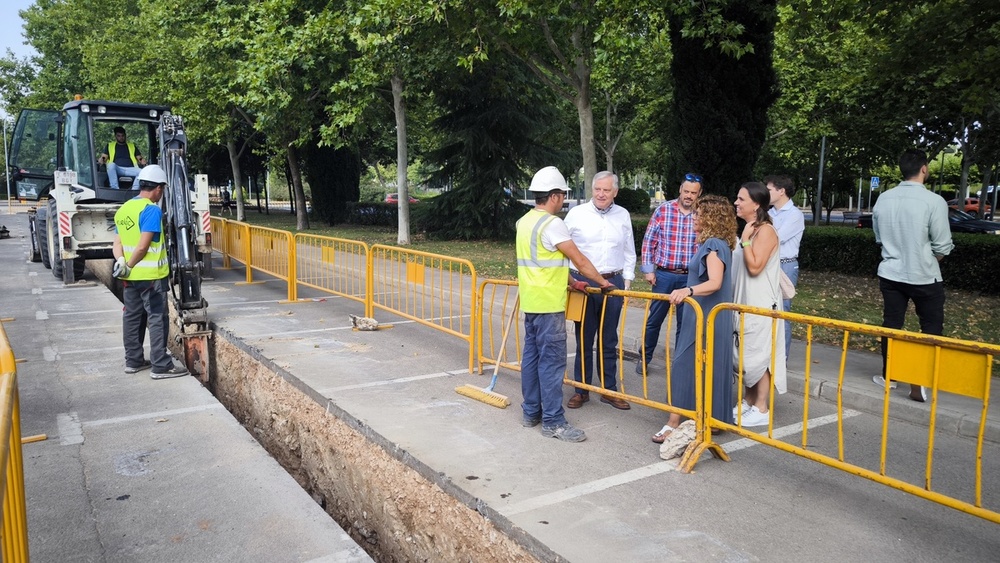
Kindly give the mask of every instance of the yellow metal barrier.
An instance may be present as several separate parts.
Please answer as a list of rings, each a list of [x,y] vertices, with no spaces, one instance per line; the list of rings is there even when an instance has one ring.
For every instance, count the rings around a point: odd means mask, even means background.
[[[982,459],[994,355],[1000,354],[1000,345],[981,343],[891,329],[862,324],[732,304],[720,304],[709,313],[705,370],[711,374],[713,358],[715,319],[720,315],[737,313],[741,319],[735,324],[742,333],[744,315],[758,315],[772,318],[772,367],[778,323],[785,319],[806,325],[805,386],[809,390],[814,327],[824,327],[842,332],[841,356],[838,375],[837,402],[837,451],[835,456],[821,453],[808,444],[810,393],[804,393],[801,446],[773,438],[773,416],[764,435],[711,418],[712,379],[706,379],[704,415],[706,428],[730,431],[749,439],[994,522],[1000,524],[1000,512],[982,507]],[[902,382],[930,388],[930,413],[924,475],[922,487],[886,474],[890,400],[890,389],[887,383],[884,394],[878,470],[845,461],[843,390],[850,338],[853,333],[888,339],[886,382]],[[937,410],[940,392],[959,394],[980,401],[982,405],[974,459],[974,479],[970,503],[932,489],[933,455],[935,448]],[[721,447],[713,442],[711,432],[704,432],[686,453],[682,461],[682,468],[690,472],[705,449],[721,452]],[[773,408],[774,401],[772,392],[769,410]],[[742,388],[742,376],[737,384]]]
[[[291,233],[288,231],[249,225],[248,255],[250,259],[247,264],[248,282],[252,281],[249,273],[252,268],[274,276],[287,282],[288,290],[288,301],[296,301],[297,293],[295,270],[296,265],[294,239]]]
[[[460,338],[468,343],[468,370],[473,371],[474,342],[474,319],[477,289],[476,270],[470,261],[446,256],[382,245],[372,245],[368,263],[369,303],[367,310],[372,311],[376,308],[386,310]]]
[[[484,373],[485,366],[499,363],[500,367],[516,371],[520,370],[521,345],[524,340],[521,334],[522,322],[515,322],[512,326],[509,338],[513,340],[511,344],[504,348],[504,358],[497,358],[501,343],[503,321],[513,314],[520,316],[520,311],[510,311],[517,303],[517,281],[487,279],[480,283],[476,307],[476,345],[478,370],[480,374]],[[499,325],[494,326],[493,319],[499,319]],[[488,347],[488,353],[484,353],[484,346]]]
[[[3,527],[0,533],[0,549],[2,549],[2,562],[28,562],[28,542],[22,454],[18,388],[16,374],[16,362],[2,323],[0,323],[0,447],[0,461],[4,469],[2,474],[3,506]]]
[[[294,245],[296,249],[296,282],[307,286],[360,302],[367,305],[367,267],[370,251],[368,245],[363,242],[315,235],[298,233],[294,237]],[[365,314],[370,314],[366,307]]]
[[[224,237],[225,243],[224,267],[231,267],[230,257],[242,263],[246,266],[246,283],[252,283],[252,269],[250,266],[251,255],[250,248],[250,224],[233,221],[227,221],[225,225]]]
[[[627,300],[638,299],[668,301],[669,295],[647,292],[625,291],[613,291],[606,295],[624,297],[626,301],[623,307],[619,327],[619,346],[617,362],[618,392],[613,392],[604,388],[605,372],[603,362],[598,362],[594,370],[595,386],[573,380],[570,365],[564,378],[564,384],[590,392],[622,399],[668,413],[676,413],[694,420],[699,435],[704,431],[702,414],[697,410],[688,410],[675,407],[665,400],[650,399],[652,394],[657,394],[666,399],[671,385],[671,350],[669,346],[669,332],[663,333],[665,369],[662,380],[644,367],[641,390],[630,394],[626,388],[624,356],[624,329],[630,310]],[[487,279],[480,284],[479,297],[476,310],[478,333],[477,347],[479,372],[483,373],[485,366],[500,362],[500,366],[515,371],[520,371],[521,338],[519,326],[513,331],[516,347],[506,346],[504,358],[496,358],[503,323],[513,305],[516,294],[517,281]],[[703,314],[697,302],[689,298],[684,301],[690,306],[688,312],[696,316],[696,349],[702,350]],[[701,354],[695,354],[695,371],[696,407],[702,404],[703,385],[697,382],[701,379],[703,359]],[[665,325],[668,330],[672,330],[674,315],[668,315]],[[650,311],[647,304],[642,313],[632,312],[643,315],[643,327]],[[602,344],[598,330],[597,347]],[[595,288],[587,292],[600,293]],[[601,319],[605,316],[602,306]],[[514,350],[513,359],[509,354]],[[574,346],[568,342],[567,347]],[[581,321],[581,332],[584,327]]]
[[[223,268],[227,269],[231,267],[230,260],[230,255],[228,248],[229,238],[227,234],[229,220],[213,216],[211,218],[212,246],[213,250],[218,252],[222,255],[223,261]]]

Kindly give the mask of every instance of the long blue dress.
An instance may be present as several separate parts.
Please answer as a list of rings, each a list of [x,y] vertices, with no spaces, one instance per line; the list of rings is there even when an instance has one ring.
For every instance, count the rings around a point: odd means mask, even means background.
[[[732,378],[733,367],[732,336],[732,313],[722,313],[715,317],[715,341],[713,369],[713,380],[712,417],[732,424],[734,402]],[[681,408],[695,410],[694,372],[695,368],[695,314],[686,312],[683,316],[672,359],[671,382],[671,393],[672,405]],[[710,312],[718,303],[733,302],[733,290],[731,270],[732,252],[728,244],[721,239],[711,238],[702,243],[689,264],[687,285],[692,286],[708,281],[707,255],[714,252],[724,265],[724,273],[721,288],[712,294],[694,297],[702,309],[706,326]],[[707,346],[706,335],[703,333],[703,342]]]

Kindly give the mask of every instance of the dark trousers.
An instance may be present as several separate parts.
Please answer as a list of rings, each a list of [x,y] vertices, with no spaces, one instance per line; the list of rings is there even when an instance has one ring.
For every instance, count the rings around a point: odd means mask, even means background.
[[[671,304],[666,300],[654,300],[650,305],[649,314],[644,332],[645,354],[645,363],[647,364],[651,361],[660,333],[661,326],[668,315]],[[670,295],[674,290],[687,286],[687,274],[677,274],[658,269],[655,272],[656,277],[652,292]],[[676,311],[676,321],[675,334],[679,334],[684,307],[678,307]],[[641,348],[638,353],[643,354]]]
[[[909,300],[913,301],[919,321],[921,332],[925,334],[943,335],[945,293],[941,281],[925,285],[912,285],[879,277],[879,284],[883,297],[883,327],[895,329],[899,329],[904,326],[905,316]],[[882,337],[881,346],[883,362],[883,378],[886,372],[887,346],[887,339]]]
[[[601,335],[597,357],[603,359],[603,388],[613,391],[617,389],[617,363],[618,331],[619,321],[623,305],[623,298],[618,296],[606,296],[599,294],[587,294],[583,323],[576,322],[574,332],[576,339],[576,357],[574,363],[574,377],[576,381],[590,384],[593,378],[595,364],[595,341],[599,330]],[[624,289],[624,279],[621,274],[608,279],[617,289]],[[572,277],[577,280],[588,282],[592,288],[598,285],[576,272],[571,272]],[[598,367],[598,377],[602,375],[600,359],[596,363]],[[584,390],[576,389],[576,393],[585,394]],[[583,327],[583,337],[581,342],[581,323]],[[604,316],[602,325],[602,312]]]
[[[126,365],[136,367],[141,366],[144,358],[143,346],[147,327],[150,335],[150,362],[154,370],[166,371],[173,367],[173,360],[167,355],[168,332],[168,309],[166,296],[169,290],[168,281],[164,279],[143,281],[126,281],[123,292],[123,344],[125,349]]]

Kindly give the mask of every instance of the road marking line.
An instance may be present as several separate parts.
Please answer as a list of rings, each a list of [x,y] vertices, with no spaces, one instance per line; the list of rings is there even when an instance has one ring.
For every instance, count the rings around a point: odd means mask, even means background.
[[[221,403],[211,403],[203,405],[141,414],[84,422],[82,426],[86,428],[110,425],[172,416],[218,409],[225,409]]]
[[[363,383],[359,384],[342,386],[318,390],[321,395],[326,396],[331,393],[339,391],[369,388],[402,383],[453,376],[468,374],[467,369],[461,369],[448,372],[443,372],[384,380]]]
[[[755,445],[760,445],[761,443],[749,438],[742,438],[722,445],[723,450],[730,453],[748,448]],[[775,429],[772,436],[775,440],[790,435],[801,433],[803,425],[800,421],[799,423],[793,424]],[[837,422],[837,414],[832,414],[809,420],[809,429]],[[844,420],[862,414],[858,411],[848,409],[843,410]],[[766,430],[759,434],[766,435]]]
[[[542,495],[498,510],[507,517],[567,501],[586,495],[602,491],[613,487],[654,476],[663,473],[676,470],[678,459],[669,461],[663,461],[587,483],[582,484],[559,491]]]
[[[551,493],[544,494],[503,508],[499,508],[500,512],[507,516],[519,514],[563,502],[625,484],[671,471],[677,471],[678,459],[663,461]],[[761,443],[748,438],[743,438],[721,446],[727,453],[744,449]],[[775,429],[772,436],[778,438],[801,432],[803,424],[801,422]],[[832,414],[808,420],[810,429],[836,422],[838,415]],[[858,411],[844,409],[844,419],[859,415]]]

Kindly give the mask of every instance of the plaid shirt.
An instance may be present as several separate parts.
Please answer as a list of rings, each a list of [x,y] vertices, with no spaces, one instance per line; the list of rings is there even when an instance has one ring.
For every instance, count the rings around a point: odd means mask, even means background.
[[[685,270],[697,249],[696,236],[694,229],[693,214],[682,215],[676,199],[667,202],[657,208],[650,219],[642,244],[641,254],[642,260],[641,269],[643,273],[653,272],[658,267],[674,270]]]

